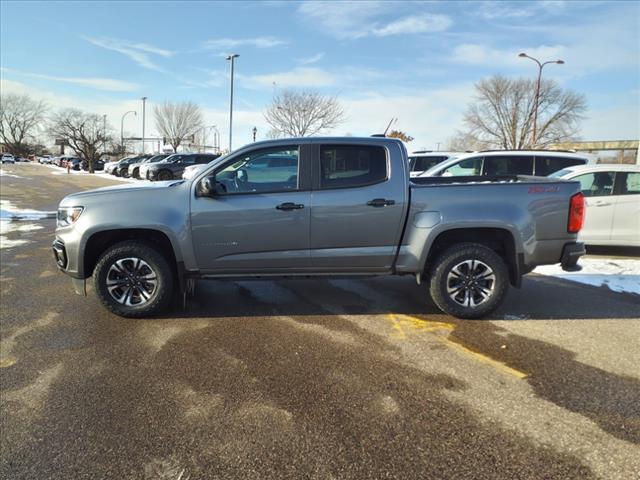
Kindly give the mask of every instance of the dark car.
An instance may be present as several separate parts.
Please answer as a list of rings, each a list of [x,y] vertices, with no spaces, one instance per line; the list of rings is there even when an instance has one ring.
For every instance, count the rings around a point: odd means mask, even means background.
[[[144,164],[156,163],[164,160],[173,154],[159,154],[143,160],[139,162],[129,164],[128,169],[128,176],[133,178],[140,179],[140,166]]]
[[[145,154],[134,157],[120,161],[113,171],[112,174],[116,176],[121,177],[128,178],[128,168],[130,164],[143,162],[142,161],[150,158],[154,155],[149,154]]]
[[[191,165],[208,163],[214,160],[220,156],[219,154],[174,154],[162,161],[149,166],[146,177],[150,180],[154,181],[158,180],[163,181],[175,179],[181,179],[185,168]]]
[[[65,168],[69,165],[72,170],[76,170],[79,171],[81,168],[82,161],[80,158],[74,157],[67,157],[65,161],[66,163],[64,164]]]
[[[102,160],[95,160],[93,163],[93,167],[94,171],[103,171],[105,166],[105,162]],[[89,170],[89,165],[87,160],[83,160],[81,165],[82,169],[82,170],[87,171]]]

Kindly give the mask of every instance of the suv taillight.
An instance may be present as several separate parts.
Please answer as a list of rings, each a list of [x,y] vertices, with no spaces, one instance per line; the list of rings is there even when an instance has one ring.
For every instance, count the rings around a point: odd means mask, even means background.
[[[570,233],[578,233],[582,227],[584,222],[585,212],[585,202],[583,193],[579,192],[571,197],[570,202],[567,230]]]

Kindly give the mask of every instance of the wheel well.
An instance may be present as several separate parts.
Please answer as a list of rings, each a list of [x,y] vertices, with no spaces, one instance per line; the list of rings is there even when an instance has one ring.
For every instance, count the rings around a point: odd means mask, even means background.
[[[512,234],[508,230],[493,228],[464,228],[462,229],[454,229],[443,232],[439,234],[432,244],[425,265],[425,272],[429,267],[431,261],[447,248],[457,243],[475,243],[483,245],[494,251],[504,259],[508,267],[511,285],[519,286],[521,278],[521,269],[516,255],[515,246],[515,242]]]
[[[159,231],[150,229],[118,229],[116,230],[109,230],[96,233],[89,238],[86,244],[84,251],[83,273],[85,277],[91,276],[99,258],[104,251],[109,247],[119,242],[127,240],[141,240],[152,245],[165,257],[175,271],[177,268],[176,259],[173,248],[169,239],[165,234]]]

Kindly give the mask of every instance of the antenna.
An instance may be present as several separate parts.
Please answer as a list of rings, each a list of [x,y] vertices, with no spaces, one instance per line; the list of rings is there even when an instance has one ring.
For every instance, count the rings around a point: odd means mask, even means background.
[[[386,128],[383,135],[386,136],[387,133],[392,124],[397,121],[397,118],[392,118]]]

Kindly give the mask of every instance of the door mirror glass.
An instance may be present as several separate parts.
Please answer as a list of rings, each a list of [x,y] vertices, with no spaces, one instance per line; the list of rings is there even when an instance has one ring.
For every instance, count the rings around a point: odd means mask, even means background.
[[[216,179],[215,175],[210,175],[203,178],[198,184],[196,188],[196,196],[201,197],[214,197],[216,194]]]

